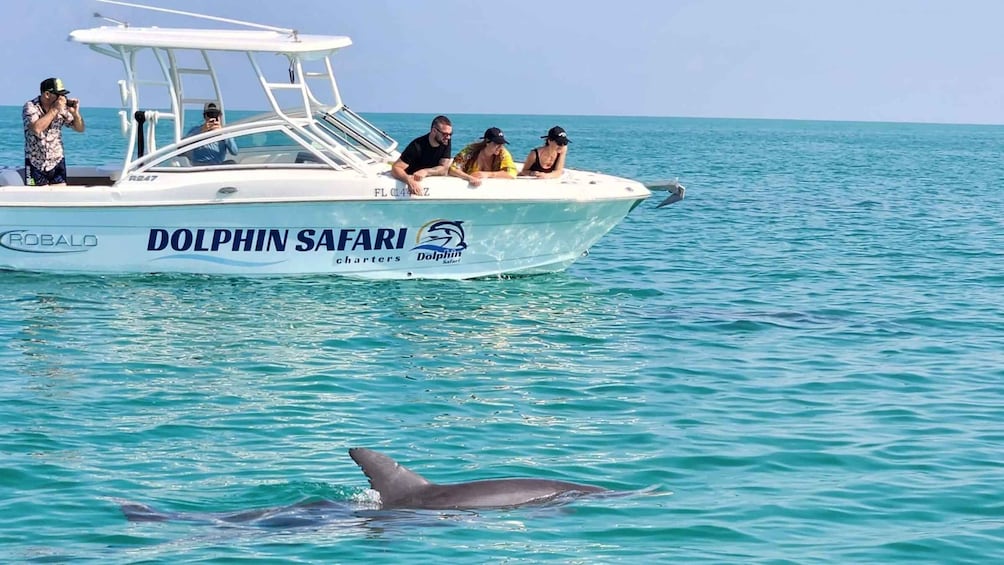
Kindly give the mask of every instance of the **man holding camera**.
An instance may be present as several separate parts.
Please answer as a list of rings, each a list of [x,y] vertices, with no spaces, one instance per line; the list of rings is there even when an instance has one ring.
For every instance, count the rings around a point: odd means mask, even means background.
[[[189,155],[194,166],[223,164],[228,152],[233,155],[237,155],[238,150],[232,137],[225,140],[218,140],[204,144],[191,151]],[[222,127],[222,112],[216,103],[210,102],[205,104],[203,114],[204,122],[192,128],[186,133],[186,137],[219,129]]]
[[[39,96],[25,103],[22,113],[25,135],[25,183],[30,186],[65,185],[67,181],[66,167],[63,149],[62,128],[68,125],[78,132],[83,132],[85,128],[84,119],[80,113],[79,100],[66,98],[69,91],[65,89],[61,80],[57,78],[47,78],[41,82]]]

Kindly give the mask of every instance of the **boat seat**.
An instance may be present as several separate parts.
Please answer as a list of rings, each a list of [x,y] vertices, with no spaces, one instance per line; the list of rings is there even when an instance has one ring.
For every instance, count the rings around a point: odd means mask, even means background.
[[[9,167],[5,166],[0,168],[0,186],[25,186],[25,169],[22,167]]]
[[[301,151],[297,153],[294,163],[298,164],[307,163],[320,163],[316,156],[308,152],[304,151]]]

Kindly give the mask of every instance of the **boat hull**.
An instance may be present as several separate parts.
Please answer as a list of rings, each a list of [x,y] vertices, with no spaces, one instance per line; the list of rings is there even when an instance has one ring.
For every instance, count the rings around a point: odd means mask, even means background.
[[[246,275],[327,274],[376,279],[440,278],[453,279],[560,271],[582,256],[588,248],[617,224],[643,198],[581,202],[559,201],[425,201],[419,200],[235,203],[180,205],[0,208],[0,269],[68,273],[153,273],[160,272]]]

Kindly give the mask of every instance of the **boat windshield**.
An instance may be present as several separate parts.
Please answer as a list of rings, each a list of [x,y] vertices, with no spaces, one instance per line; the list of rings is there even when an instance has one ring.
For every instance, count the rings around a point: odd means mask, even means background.
[[[367,160],[369,156],[351,147],[342,147],[344,152],[340,154],[323,145],[306,140],[302,141],[292,134],[287,124],[274,124],[270,127],[243,128],[232,131],[227,135],[206,137],[183,145],[180,153],[177,146],[149,155],[145,160],[151,162],[150,170],[224,166],[230,165],[262,167],[311,165],[315,166],[323,163],[312,151],[322,154],[341,168],[351,166],[347,158]],[[143,167],[143,159],[138,164]]]
[[[329,135],[335,139],[344,149],[363,161],[373,161],[385,159],[387,157],[383,153],[374,149],[370,145],[360,141],[350,133],[346,131],[336,123],[333,123],[328,115],[325,114],[320,116],[316,123],[319,126]]]
[[[386,156],[391,155],[397,146],[397,142],[384,132],[357,114],[343,104],[337,111],[323,113],[319,121],[328,126],[333,126],[356,139],[358,143],[369,147],[371,153],[375,151]]]

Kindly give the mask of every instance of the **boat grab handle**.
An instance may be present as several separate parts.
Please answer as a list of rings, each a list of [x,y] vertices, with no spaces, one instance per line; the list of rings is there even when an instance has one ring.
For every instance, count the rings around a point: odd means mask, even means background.
[[[237,192],[237,188],[232,186],[226,186],[219,189],[217,190],[218,194],[225,195],[232,194]]]

